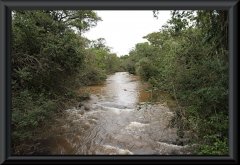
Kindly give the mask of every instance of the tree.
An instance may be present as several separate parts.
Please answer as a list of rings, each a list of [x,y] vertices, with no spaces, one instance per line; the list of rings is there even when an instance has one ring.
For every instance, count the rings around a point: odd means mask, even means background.
[[[33,143],[42,132],[37,132],[37,128],[48,124],[54,113],[56,113],[65,108],[63,103],[76,97],[75,89],[80,85],[77,79],[85,60],[86,54],[85,45],[88,43],[72,29],[75,28],[82,32],[87,31],[97,23],[101,19],[92,11],[67,11],[69,10],[55,11],[51,10],[25,11],[20,10],[18,11],[13,11],[12,32],[12,56],[11,60],[12,64],[12,127],[13,153],[17,155],[19,151],[25,153],[24,142]]]
[[[47,11],[55,21],[59,22],[63,22],[69,28],[74,28],[78,31],[80,35],[85,32],[90,30],[90,28],[95,27],[97,24],[97,22],[102,20],[94,11],[90,10],[61,10],[55,11]]]
[[[227,144],[228,130],[228,73],[227,26],[227,11],[210,10],[186,11],[175,10],[171,12],[172,17],[162,28],[159,32],[151,33],[145,36],[149,43],[140,43],[136,44],[134,49],[129,52],[129,56],[124,60],[122,65],[131,73],[136,73],[140,76],[142,80],[152,82],[155,87],[168,92],[177,103],[172,109],[176,114],[172,120],[170,126],[178,128],[178,136],[181,138],[187,137],[191,139],[193,143],[198,144],[198,149],[195,153],[202,154],[228,154]],[[154,16],[157,16],[157,11],[154,11]],[[223,147],[219,152],[219,146]]]

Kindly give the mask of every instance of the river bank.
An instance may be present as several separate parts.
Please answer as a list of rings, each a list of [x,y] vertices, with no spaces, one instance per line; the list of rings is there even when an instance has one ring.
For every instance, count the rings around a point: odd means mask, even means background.
[[[151,97],[156,96],[151,93],[152,85],[148,83],[141,82],[138,76],[131,75],[126,72],[118,72],[109,76],[106,82],[100,85],[85,87],[84,91],[90,91],[90,99],[84,100],[78,105],[64,111],[64,114],[61,118],[55,119],[60,123],[52,128],[55,132],[53,136],[45,140],[44,145],[48,147],[50,154],[57,155],[63,155],[67,154],[74,155],[117,155],[125,154],[136,155],[140,154],[161,155],[167,155],[190,154],[187,145],[182,146],[179,142],[176,129],[167,127],[172,116],[174,115],[167,106],[170,102],[162,100],[167,97],[162,93],[162,99],[154,102],[150,102]]]

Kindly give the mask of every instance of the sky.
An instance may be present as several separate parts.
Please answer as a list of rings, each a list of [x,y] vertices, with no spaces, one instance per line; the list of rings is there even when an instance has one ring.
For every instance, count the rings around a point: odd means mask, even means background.
[[[99,21],[96,27],[91,28],[90,31],[84,33],[83,36],[84,36],[91,40],[95,40],[99,38],[105,38],[107,46],[112,48],[110,52],[115,53],[119,56],[128,54],[131,49],[134,48],[137,43],[147,42],[147,40],[141,37],[145,36],[150,33],[159,31],[161,29],[162,25],[166,24],[168,19],[170,19],[170,11],[159,11],[158,19],[153,17],[153,11],[151,10],[139,11],[141,10],[129,11],[124,11],[122,10],[118,11],[111,10],[113,11],[94,11],[101,17],[103,21]]]

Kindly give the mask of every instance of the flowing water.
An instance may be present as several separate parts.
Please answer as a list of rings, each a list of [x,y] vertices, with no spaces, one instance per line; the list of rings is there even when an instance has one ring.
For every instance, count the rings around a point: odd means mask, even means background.
[[[169,109],[165,102],[156,102],[153,104],[148,103],[148,99],[152,97],[152,92],[145,89],[151,89],[152,85],[148,83],[143,83],[140,81],[138,76],[131,75],[126,72],[118,72],[113,75],[110,75],[105,83],[101,85],[87,87],[90,91],[91,95],[91,99],[82,102],[83,106],[76,108],[66,110],[66,117],[61,121],[62,123],[57,134],[54,136],[50,146],[52,154],[83,155],[118,155],[123,154],[132,155],[145,154],[149,155],[154,154],[160,155],[183,154],[187,154],[187,146],[179,146],[170,143],[177,139],[176,130],[174,129],[166,128],[173,114]]]

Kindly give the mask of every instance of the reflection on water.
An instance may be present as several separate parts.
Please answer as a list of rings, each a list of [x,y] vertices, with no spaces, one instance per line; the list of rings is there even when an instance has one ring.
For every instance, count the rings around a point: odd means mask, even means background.
[[[171,144],[177,137],[175,129],[165,128],[173,114],[163,102],[152,104],[147,103],[148,99],[152,96],[151,89],[152,85],[148,83],[143,83],[140,81],[138,76],[130,75],[126,72],[119,72],[108,77],[107,81],[102,85],[86,87],[91,90],[91,99],[83,102],[84,107],[77,109],[72,109],[66,110],[66,118],[60,119],[63,123],[56,135],[53,139],[48,139],[52,154],[83,154],[100,155],[104,154],[111,155],[125,154],[129,155],[138,154],[157,154],[161,155],[178,154],[187,154],[187,146],[179,146]],[[88,111],[82,110],[87,106]]]
[[[105,84],[98,86],[90,86],[91,93],[96,95],[99,99],[95,101],[102,102],[106,101],[111,102],[113,102],[117,104],[131,105],[135,105],[140,102],[145,102],[150,96],[150,92],[146,91],[145,89],[152,87],[152,85],[148,83],[141,83],[139,78],[138,76],[130,75],[126,72],[119,72],[115,74],[110,76],[109,76]]]

